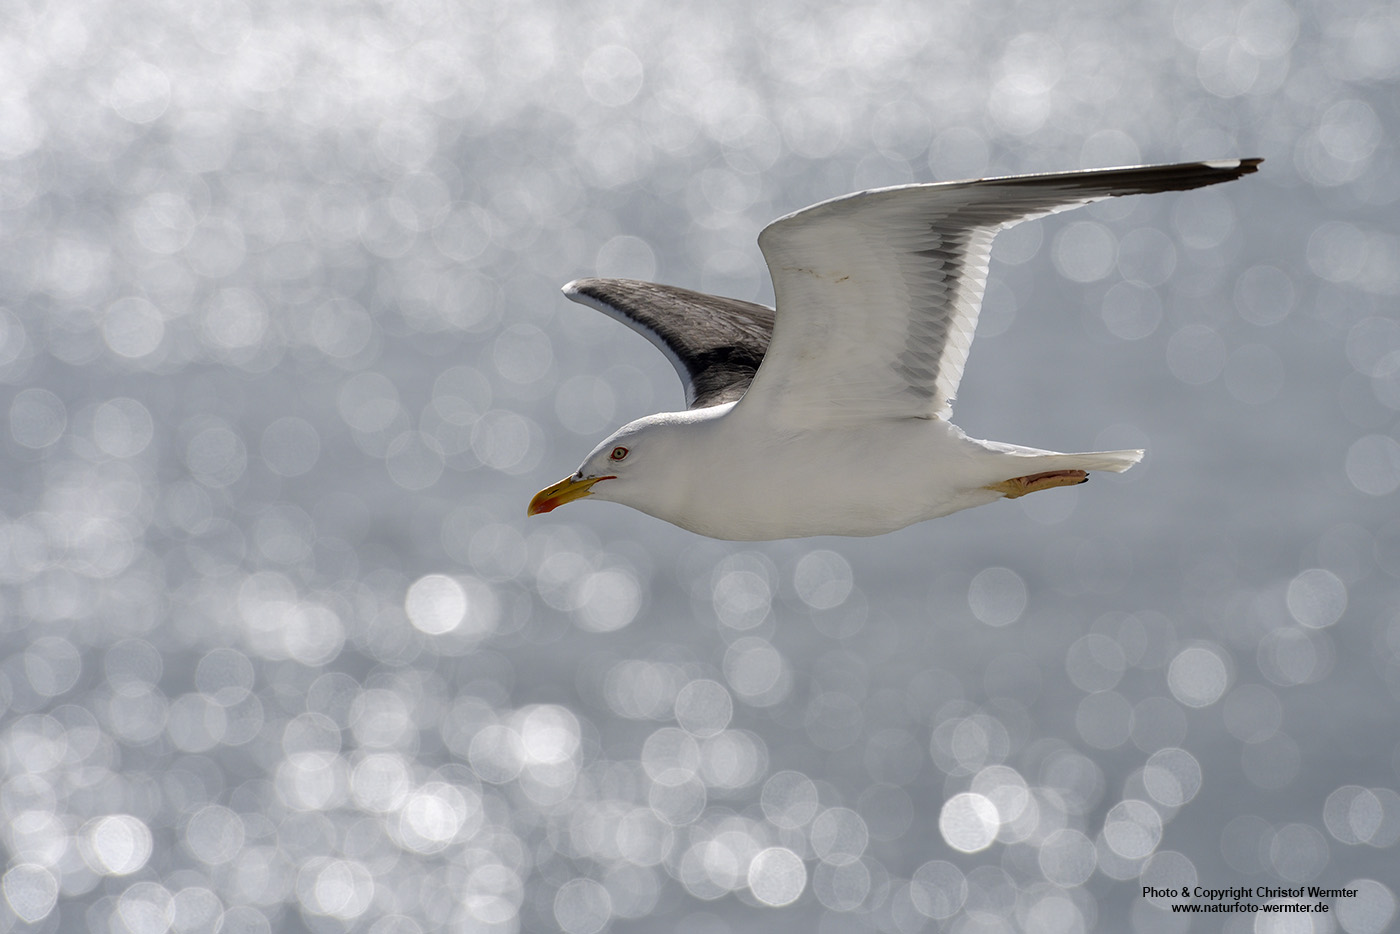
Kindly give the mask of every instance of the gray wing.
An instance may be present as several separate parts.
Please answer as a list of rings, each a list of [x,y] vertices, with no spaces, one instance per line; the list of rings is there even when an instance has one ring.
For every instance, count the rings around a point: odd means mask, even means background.
[[[700,408],[738,400],[743,396],[764,357],[773,330],[774,310],[762,305],[644,281],[621,279],[587,278],[568,283],[562,290],[569,299],[599,310],[643,335],[667,356],[684,385],[688,407]]]
[[[1226,181],[1255,171],[1259,158],[1004,177],[961,182],[909,185],[857,193],[817,204],[771,223],[758,238],[773,279],[777,308],[775,332],[766,359],[742,405],[747,409],[764,408],[774,421],[807,427],[878,418],[947,417],[965,366],[982,300],[992,242],[997,232],[1021,221],[1115,196],[1190,189]]]

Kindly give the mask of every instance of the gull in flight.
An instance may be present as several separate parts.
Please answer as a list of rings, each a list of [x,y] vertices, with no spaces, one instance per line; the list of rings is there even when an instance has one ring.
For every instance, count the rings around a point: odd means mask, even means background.
[[[1194,189],[1254,173],[1261,159],[1232,159],[897,186],[855,193],[813,205],[770,223],[757,238],[775,287],[776,308],[660,284],[622,279],[580,279],[564,287],[565,296],[619,320],[645,336],[669,358],[685,386],[687,410],[651,415],[627,424],[598,445],[573,475],[537,493],[527,509],[532,516],[585,497],[621,503],[702,535],[729,540],[768,540],[824,535],[871,536],[990,502],[1087,481],[1087,471],[1124,471],[1142,459],[1142,450],[1066,454],[971,438],[950,422],[951,408],[971,344],[984,291],[992,242],[997,232],[1022,221],[1117,196]]]

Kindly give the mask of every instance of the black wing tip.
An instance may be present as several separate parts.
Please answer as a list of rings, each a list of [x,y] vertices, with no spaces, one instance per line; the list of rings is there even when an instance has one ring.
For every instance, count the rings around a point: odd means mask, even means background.
[[[1263,157],[1249,157],[1220,160],[1211,160],[1201,161],[1198,165],[1221,172],[1232,179],[1257,172],[1260,164],[1265,161]]]
[[[1257,172],[1260,164],[1265,160],[1261,157],[1247,157],[1110,169],[1085,174],[1083,183],[1086,187],[1093,184],[1093,175],[1122,178],[1121,187],[1108,193],[1113,196],[1189,190],[1230,181]]]

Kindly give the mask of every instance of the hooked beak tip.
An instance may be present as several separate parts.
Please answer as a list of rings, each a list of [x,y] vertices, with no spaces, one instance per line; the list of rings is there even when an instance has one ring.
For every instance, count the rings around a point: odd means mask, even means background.
[[[581,479],[576,476],[571,476],[537,493],[530,502],[527,511],[527,517],[549,512],[562,505],[590,495],[592,487],[600,481],[614,478],[609,476]]]

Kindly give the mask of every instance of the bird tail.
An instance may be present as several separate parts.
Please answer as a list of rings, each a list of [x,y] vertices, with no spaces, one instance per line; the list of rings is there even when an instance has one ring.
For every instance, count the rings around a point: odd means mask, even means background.
[[[1075,453],[1061,453],[1000,442],[982,441],[977,443],[984,449],[1000,455],[1012,455],[1018,459],[1025,458],[1024,470],[1026,474],[1049,471],[1068,470],[1124,472],[1141,460],[1146,452],[1141,449]],[[998,472],[1007,468],[1003,461],[997,465]],[[1023,469],[1014,465],[1011,469]]]
[[[1146,451],[1139,449],[1065,454],[1051,454],[1041,455],[1034,458],[1034,465],[1037,470],[1077,470],[1123,472],[1139,462],[1143,457]]]

